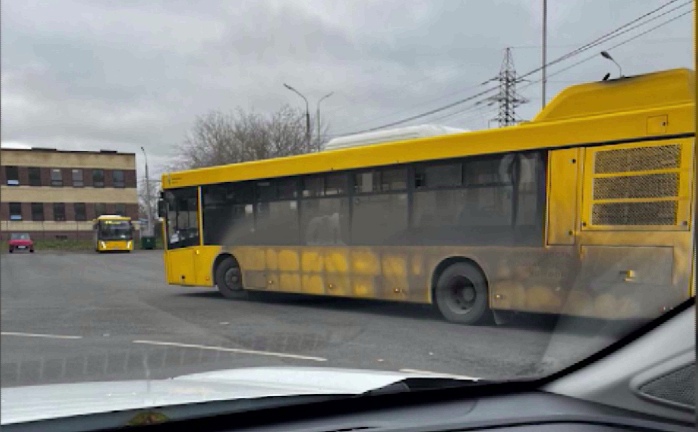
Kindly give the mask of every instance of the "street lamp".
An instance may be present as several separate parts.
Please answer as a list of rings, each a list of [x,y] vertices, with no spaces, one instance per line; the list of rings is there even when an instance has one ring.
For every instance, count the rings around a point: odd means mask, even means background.
[[[306,109],[306,142],[308,149],[310,146],[311,135],[310,132],[310,121],[309,106],[307,98],[297,90],[288,84],[284,83],[284,87],[294,92],[300,96],[305,101]]]
[[[546,73],[547,53],[547,0],[543,0],[543,16],[542,39],[542,101],[542,105],[541,109],[545,108],[546,102],[546,91],[547,77]]]
[[[621,78],[623,77],[622,70],[622,69],[619,63],[614,59],[612,57],[607,51],[602,51],[601,54],[601,56],[615,63],[616,65],[619,69],[619,73]]]
[[[146,189],[146,193],[147,207],[146,205],[147,213],[147,220],[146,233],[148,236],[152,236],[152,203],[150,189],[150,183],[147,156],[145,149],[141,145],[141,149],[144,155],[145,161],[145,169]]]
[[[330,92],[318,100],[317,105],[317,113],[316,117],[317,127],[317,133],[318,143],[320,143],[321,136],[321,132],[320,111],[320,104],[324,99],[328,98],[333,95],[334,92]]]

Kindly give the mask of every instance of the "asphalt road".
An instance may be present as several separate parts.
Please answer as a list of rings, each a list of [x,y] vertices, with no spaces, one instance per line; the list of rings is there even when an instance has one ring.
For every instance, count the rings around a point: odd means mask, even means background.
[[[172,377],[180,374],[227,368],[288,365],[414,371],[499,379],[546,373],[578,359],[609,342],[604,324],[586,320],[564,325],[559,320],[538,316],[524,316],[505,326],[462,326],[445,322],[431,306],[267,293],[259,293],[244,301],[225,300],[213,289],[165,285],[161,252],[141,251],[128,254],[108,255],[49,252],[40,251],[34,254],[4,254],[0,260],[1,350],[1,383],[3,387],[47,383]]]

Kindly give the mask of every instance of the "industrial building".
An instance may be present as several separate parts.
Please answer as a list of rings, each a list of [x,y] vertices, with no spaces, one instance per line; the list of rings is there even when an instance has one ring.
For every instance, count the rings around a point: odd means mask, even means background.
[[[2,239],[7,239],[12,232],[27,232],[37,239],[87,239],[91,237],[93,219],[102,214],[119,214],[131,217],[134,221],[138,221],[138,202],[135,153],[123,153],[109,150],[93,151],[71,151],[34,147],[26,149],[4,148],[0,149],[0,230]]]

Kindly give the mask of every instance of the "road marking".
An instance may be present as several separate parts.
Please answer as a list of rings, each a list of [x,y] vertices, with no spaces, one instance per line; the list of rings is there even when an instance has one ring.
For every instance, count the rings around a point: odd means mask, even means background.
[[[193,348],[205,350],[210,350],[222,352],[229,352],[234,353],[256,355],[307,360],[321,362],[327,361],[326,358],[292,354],[263,351],[241,349],[209,346],[194,344],[188,344],[169,342],[142,340],[134,340],[133,343],[140,344],[163,346],[170,346],[186,348]]]
[[[444,373],[429,371],[414,369],[400,369],[400,372],[418,374],[435,376],[436,377],[448,377],[461,379],[478,381],[480,378],[471,376],[459,375]]]
[[[5,336],[13,336],[28,337],[41,338],[62,339],[82,339],[82,336],[68,335],[43,334],[32,333],[13,332],[0,332],[0,335]]]

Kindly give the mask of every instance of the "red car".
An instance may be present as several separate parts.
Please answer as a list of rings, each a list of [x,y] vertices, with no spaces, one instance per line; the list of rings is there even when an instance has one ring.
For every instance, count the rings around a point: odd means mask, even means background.
[[[28,233],[11,233],[9,241],[9,252],[12,253],[16,250],[27,250],[32,253],[34,252],[34,245],[32,240]]]

